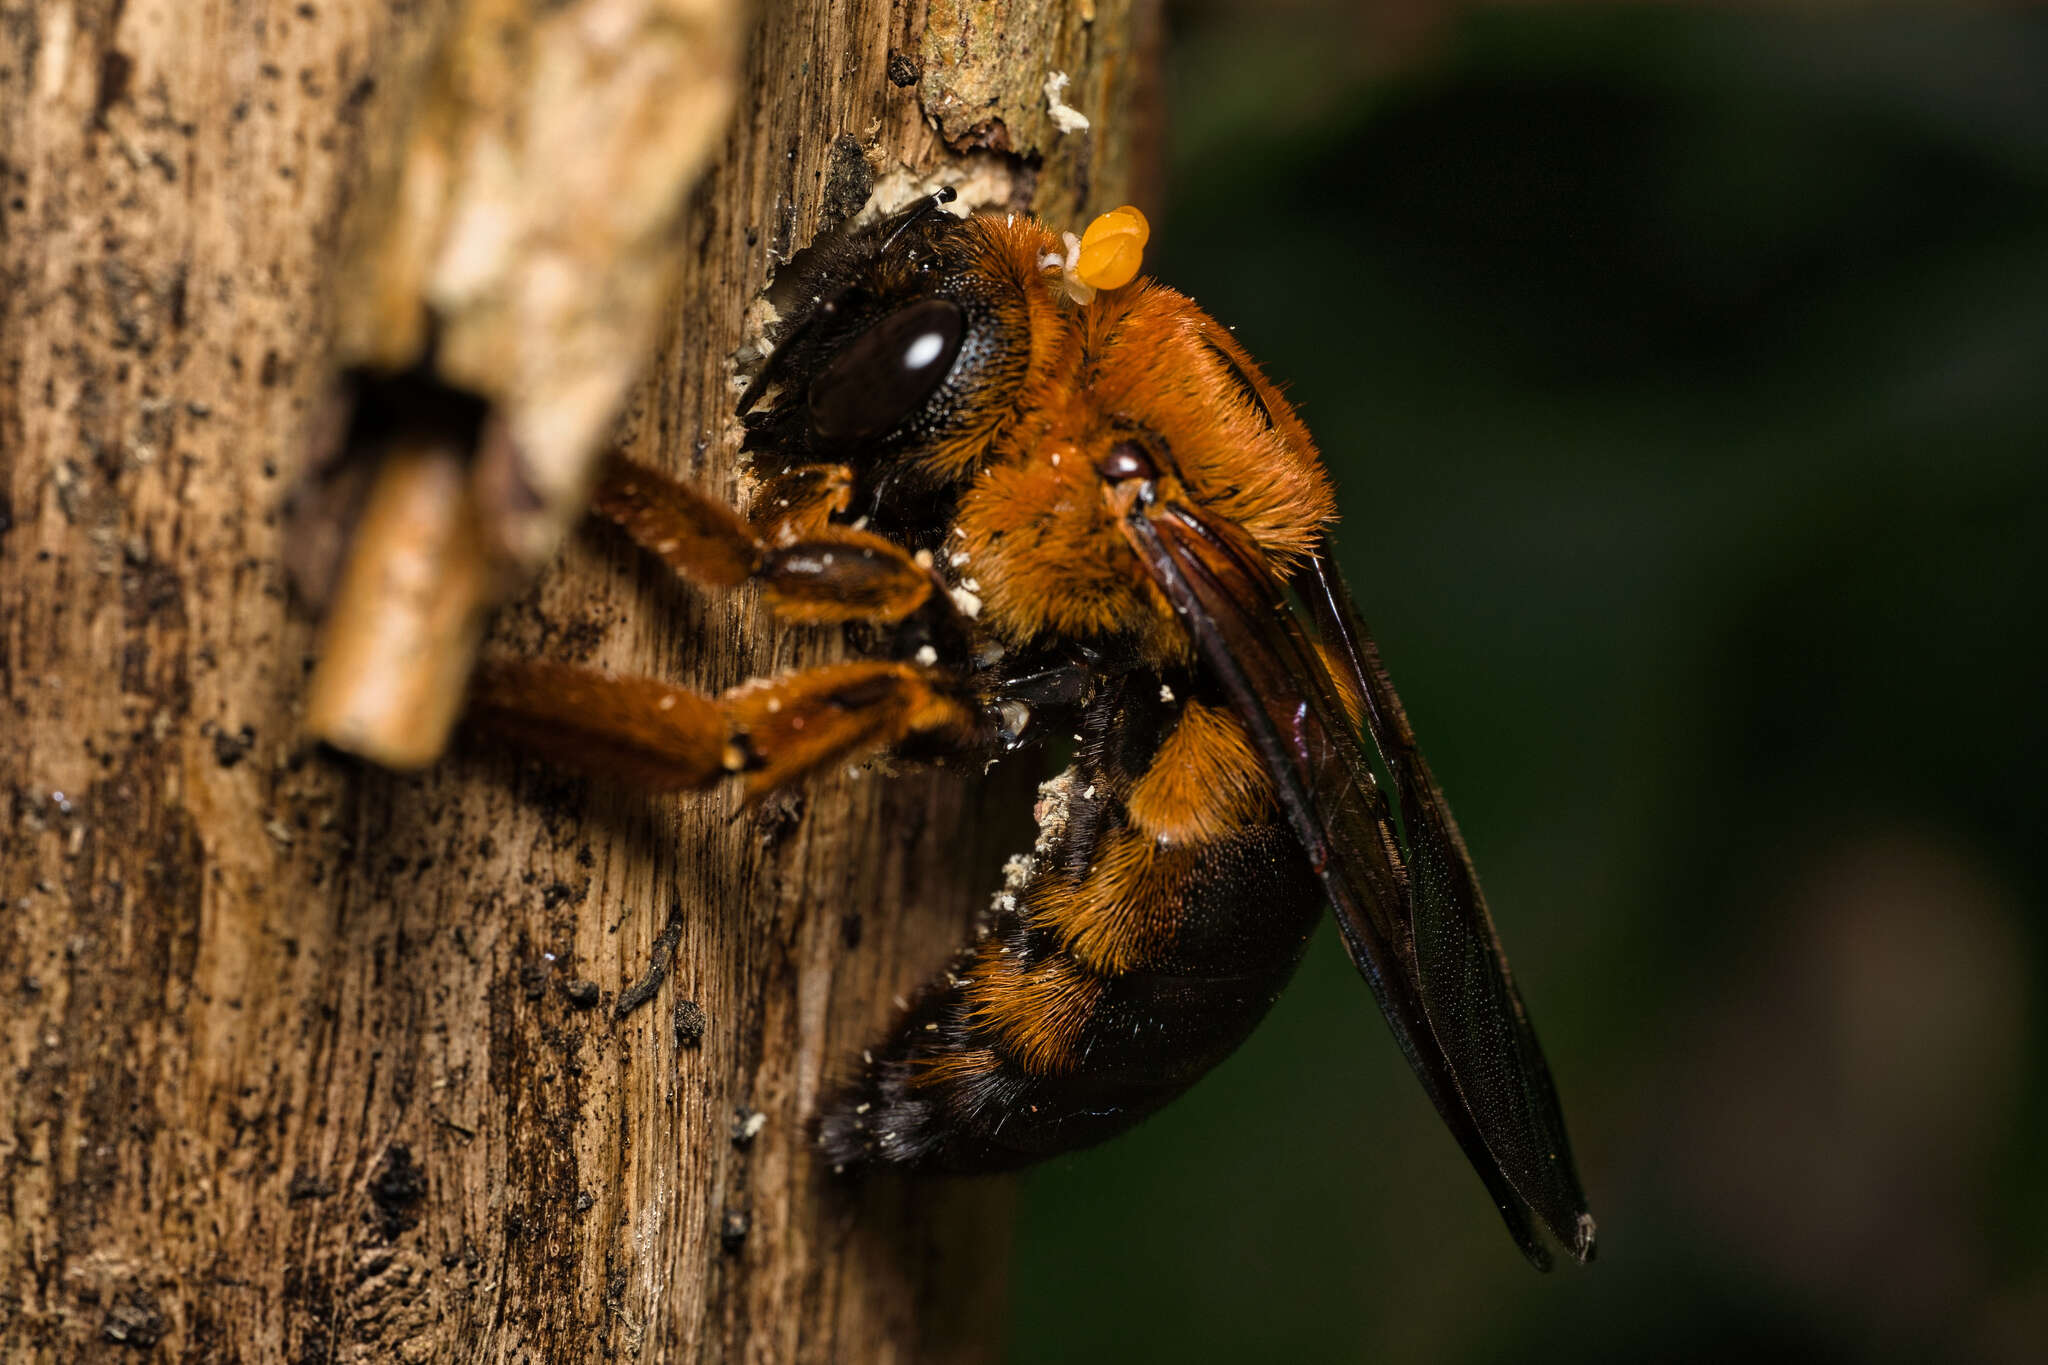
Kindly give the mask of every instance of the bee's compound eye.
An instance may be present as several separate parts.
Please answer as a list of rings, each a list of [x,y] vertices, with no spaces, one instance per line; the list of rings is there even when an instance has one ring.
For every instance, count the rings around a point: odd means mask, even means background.
[[[808,394],[810,426],[819,437],[833,441],[870,439],[886,434],[922,405],[948,374],[960,350],[965,330],[965,317],[956,303],[942,299],[926,299],[895,310],[852,340],[811,383]]]
[[[1137,478],[1151,478],[1156,476],[1156,467],[1145,451],[1134,442],[1122,441],[1113,446],[1097,464],[1098,472],[1106,479],[1114,482]]]

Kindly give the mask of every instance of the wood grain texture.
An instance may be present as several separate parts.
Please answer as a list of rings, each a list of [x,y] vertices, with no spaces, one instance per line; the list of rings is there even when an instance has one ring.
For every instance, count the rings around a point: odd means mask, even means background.
[[[327,390],[340,222],[383,104],[418,66],[448,7],[372,0],[0,0],[0,968],[0,1358],[12,1361],[976,1360],[997,1350],[1007,1187],[879,1184],[847,1198],[826,1187],[806,1133],[818,1095],[909,988],[945,961],[1027,827],[1029,777],[842,777],[752,812],[732,797],[657,802],[557,776],[471,741],[437,769],[400,779],[305,748],[296,733],[313,627],[287,601],[279,502]],[[1028,152],[955,148],[926,124],[917,89],[884,74],[923,50],[924,6],[790,0],[764,6],[749,35],[740,117],[694,199],[686,264],[658,355],[625,414],[625,446],[640,459],[735,495],[732,360],[770,266],[876,180],[897,191],[937,172],[989,199],[1107,207],[1128,197],[1123,127],[1136,15],[1128,4],[1045,4],[1032,11],[1096,76],[1069,92],[1093,125]],[[749,601],[713,601],[673,584],[611,533],[582,530],[537,590],[501,615],[486,653],[536,653],[722,688],[753,672],[837,656],[834,635],[764,632]],[[659,959],[667,980],[622,1020],[614,1007]]]

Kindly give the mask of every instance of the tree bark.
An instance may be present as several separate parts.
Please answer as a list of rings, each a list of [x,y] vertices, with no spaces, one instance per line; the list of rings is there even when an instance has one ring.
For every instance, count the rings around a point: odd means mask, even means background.
[[[998,1350],[1008,1191],[1002,1182],[832,1186],[810,1150],[809,1119],[841,1067],[961,941],[1004,856],[1027,839],[1030,775],[847,774],[752,811],[730,794],[667,803],[557,776],[471,740],[427,773],[400,778],[304,744],[298,728],[314,628],[286,591],[281,500],[330,385],[340,217],[377,137],[379,106],[416,77],[452,6],[357,0],[0,0],[0,952],[0,1357],[10,1361],[979,1360]],[[623,416],[622,444],[637,457],[738,496],[731,409],[748,305],[779,260],[874,186],[897,201],[943,177],[975,205],[1031,209],[1072,226],[1130,196],[1145,127],[1148,0],[991,3],[786,0],[751,21],[738,120],[692,201],[668,334]],[[764,632],[751,605],[686,592],[608,536],[581,529],[537,589],[500,615],[486,653],[535,653],[722,688],[750,674],[834,656],[836,637]],[[1059,133],[1041,89],[1055,68],[1090,128]],[[644,1004],[621,999],[659,963],[667,974]]]

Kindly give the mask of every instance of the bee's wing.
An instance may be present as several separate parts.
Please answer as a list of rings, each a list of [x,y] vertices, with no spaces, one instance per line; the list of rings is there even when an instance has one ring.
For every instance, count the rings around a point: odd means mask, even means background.
[[[1538,1220],[1581,1262],[1592,1256],[1594,1227],[1575,1171],[1553,1082],[1501,950],[1462,840],[1409,730],[1405,715],[1343,586],[1320,554],[1302,571],[1295,586],[1321,635],[1320,648],[1288,594],[1237,530],[1180,507],[1138,506],[1124,522],[1127,535],[1164,593],[1186,621],[1205,665],[1224,687],[1276,786],[1280,805],[1326,888],[1347,949],[1373,990],[1405,1056],[1490,1192],[1517,1244],[1540,1270],[1551,1260],[1533,1226]],[[1359,709],[1393,788],[1394,810],[1347,712],[1347,696]]]

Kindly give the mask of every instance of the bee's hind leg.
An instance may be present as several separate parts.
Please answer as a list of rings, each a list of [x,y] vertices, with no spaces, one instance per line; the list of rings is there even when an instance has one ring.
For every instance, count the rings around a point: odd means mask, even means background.
[[[857,761],[915,738],[942,748],[983,743],[984,713],[943,671],[908,662],[868,661],[823,666],[743,683],[716,698],[656,680],[537,660],[489,662],[478,671],[468,714],[472,723],[558,764],[659,792],[709,787],[729,775],[743,779],[750,800],[838,763]]]

